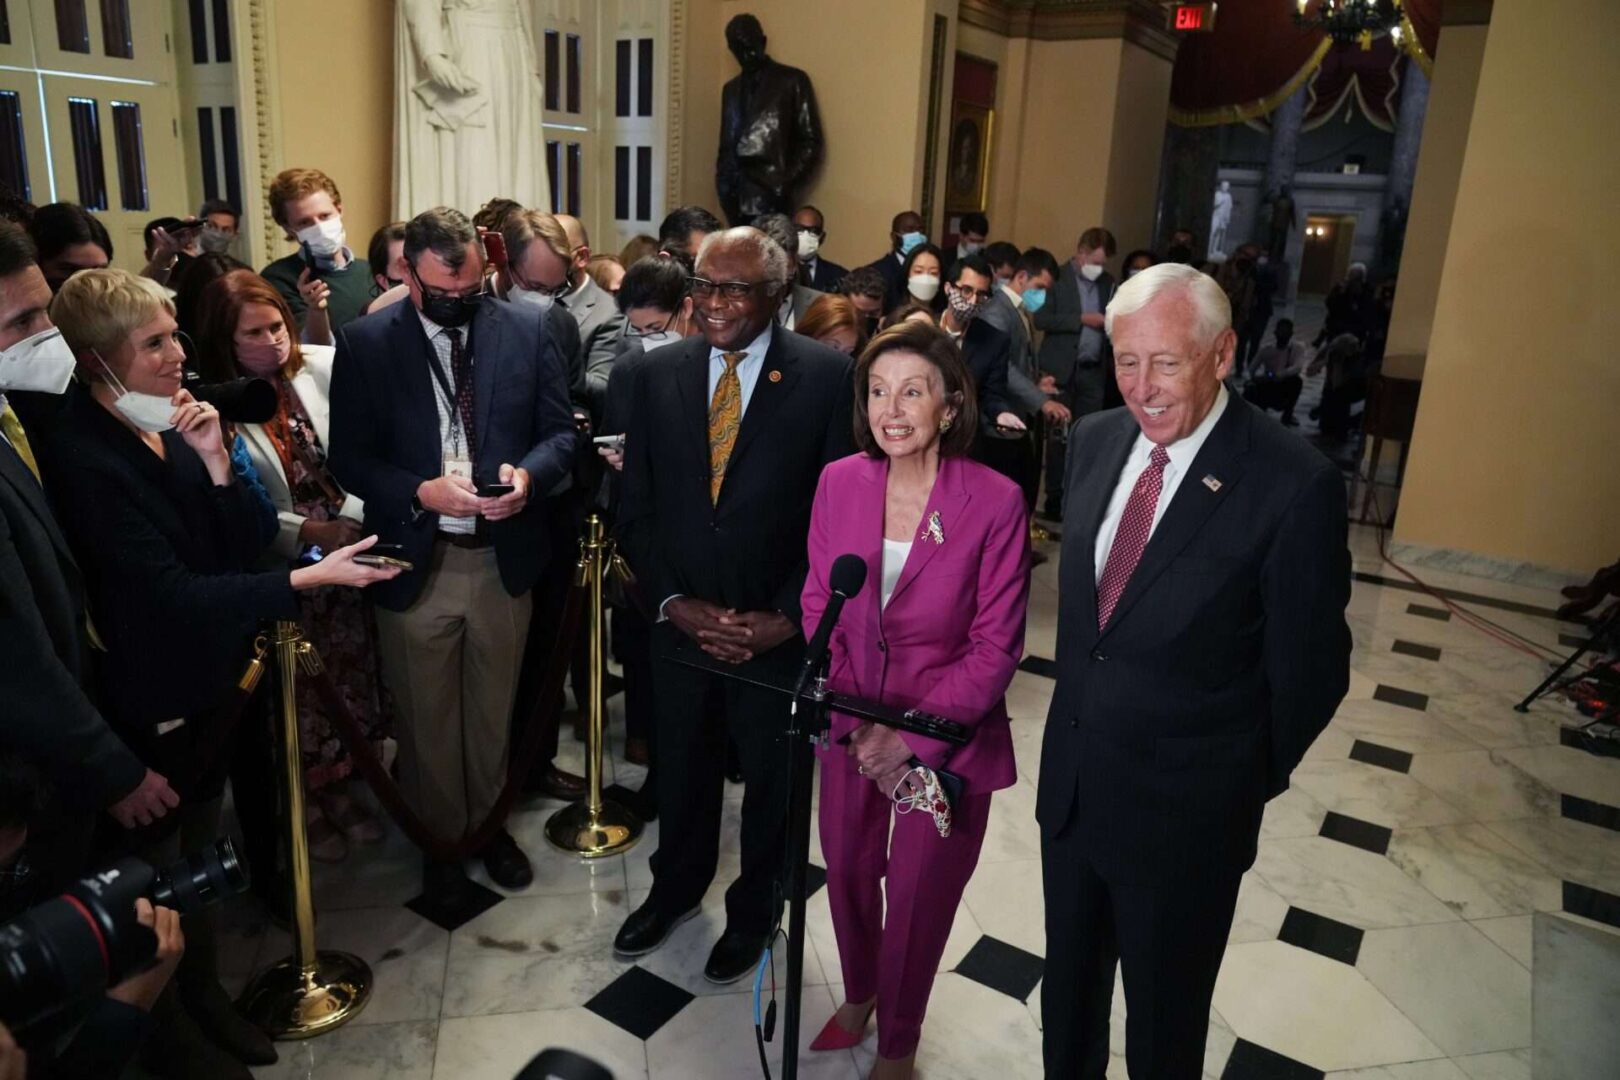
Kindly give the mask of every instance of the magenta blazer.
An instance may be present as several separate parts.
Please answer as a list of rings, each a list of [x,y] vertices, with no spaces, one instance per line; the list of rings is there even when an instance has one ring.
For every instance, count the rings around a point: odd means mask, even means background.
[[[813,636],[829,597],[827,582],[834,559],[849,552],[864,558],[868,576],[861,592],[849,600],[831,639],[829,685],[834,690],[942,716],[975,728],[973,742],[955,751],[945,742],[901,733],[918,757],[929,766],[945,767],[962,778],[966,792],[983,793],[1012,786],[1017,777],[1004,696],[1022,657],[1029,582],[1028,526],[1022,493],[1016,484],[987,467],[962,458],[944,458],[908,559],[886,610],[881,605],[882,552],[888,460],[859,454],[830,463],[821,475],[813,509],[808,545],[809,571],[802,603],[805,636]],[[859,726],[854,717],[832,715],[834,741]],[[930,521],[936,513],[943,542],[930,536]],[[845,753],[835,742],[828,752]]]

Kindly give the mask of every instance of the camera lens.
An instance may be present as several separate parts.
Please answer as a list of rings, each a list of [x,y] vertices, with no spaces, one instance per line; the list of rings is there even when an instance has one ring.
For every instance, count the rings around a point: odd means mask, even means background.
[[[248,887],[248,873],[240,862],[231,840],[223,837],[211,848],[206,848],[186,856],[155,877],[150,897],[154,904],[171,908],[185,915],[194,913],[209,905],[242,892]]]

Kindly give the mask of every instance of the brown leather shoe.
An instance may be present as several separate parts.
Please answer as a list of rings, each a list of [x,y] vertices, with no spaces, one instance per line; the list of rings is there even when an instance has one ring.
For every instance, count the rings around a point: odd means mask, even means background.
[[[547,797],[571,801],[584,797],[586,790],[586,781],[584,777],[561,770],[554,765],[549,765],[540,771],[537,783],[530,786]]]

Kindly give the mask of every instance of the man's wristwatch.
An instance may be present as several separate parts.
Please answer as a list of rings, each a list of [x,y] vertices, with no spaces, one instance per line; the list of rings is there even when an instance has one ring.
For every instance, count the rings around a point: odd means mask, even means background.
[[[427,511],[420,500],[419,495],[413,494],[410,500],[411,523],[416,524],[426,515]]]

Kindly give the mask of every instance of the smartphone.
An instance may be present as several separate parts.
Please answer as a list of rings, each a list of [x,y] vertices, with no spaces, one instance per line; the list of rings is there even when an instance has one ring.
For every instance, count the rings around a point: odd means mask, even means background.
[[[396,567],[402,570],[407,571],[414,569],[414,564],[407,560],[385,555],[374,555],[369,551],[355,555],[352,561],[360,565],[376,567]]]
[[[204,226],[204,222],[197,220],[186,222],[169,230],[170,236],[195,233],[201,230]]]
[[[482,498],[496,498],[511,494],[515,489],[515,485],[508,483],[497,483],[493,484],[479,484],[476,488],[476,494]]]
[[[493,229],[480,233],[487,261],[498,270],[506,271],[508,267],[508,256],[503,234]]]
[[[622,451],[626,437],[622,434],[593,437],[592,441],[595,445],[602,446],[612,446]]]
[[[300,257],[312,280],[321,276],[314,254],[308,243],[301,243],[300,248]]]
[[[402,544],[378,542],[361,554],[372,556],[376,556],[396,558],[403,558],[405,552]]]

